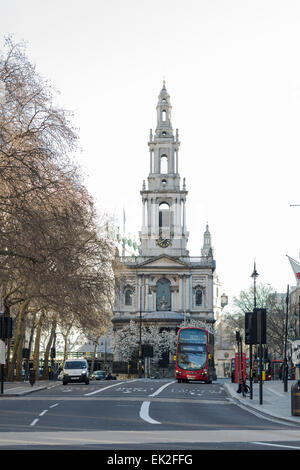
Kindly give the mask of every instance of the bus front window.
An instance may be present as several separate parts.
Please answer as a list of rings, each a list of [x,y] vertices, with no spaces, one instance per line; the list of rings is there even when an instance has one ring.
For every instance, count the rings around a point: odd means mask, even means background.
[[[205,367],[207,360],[207,337],[205,332],[201,330],[188,329],[182,331],[180,335],[178,347],[178,357],[177,361],[180,368],[187,370],[196,370]]]

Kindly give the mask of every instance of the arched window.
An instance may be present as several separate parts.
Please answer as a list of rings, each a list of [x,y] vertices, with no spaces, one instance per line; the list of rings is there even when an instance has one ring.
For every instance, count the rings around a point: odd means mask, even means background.
[[[168,158],[165,154],[161,156],[160,163],[160,173],[164,174],[168,173]]]
[[[167,279],[163,278],[159,280],[158,280],[157,284],[156,293],[156,310],[159,311],[170,311],[171,309],[171,284],[169,280]]]
[[[165,122],[167,118],[167,115],[166,110],[163,110],[162,113],[162,121]]]
[[[132,295],[133,293],[131,289],[130,288],[126,288],[125,291],[125,306],[131,306],[132,304]]]
[[[198,306],[202,305],[202,292],[200,288],[196,288],[195,293],[195,305]]]
[[[159,205],[159,230],[160,234],[161,234],[163,230],[169,230],[170,226],[170,208],[168,204],[164,202]]]

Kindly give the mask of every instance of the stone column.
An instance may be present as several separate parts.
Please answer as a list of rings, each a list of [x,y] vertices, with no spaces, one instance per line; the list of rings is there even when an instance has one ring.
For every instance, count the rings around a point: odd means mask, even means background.
[[[180,292],[179,292],[181,300],[181,308],[182,312],[185,312],[185,275],[180,275]]]
[[[189,304],[189,311],[191,312],[193,307],[192,302],[192,276],[190,273],[188,280],[188,288]]]
[[[149,310],[149,275],[146,275],[145,278],[145,311],[148,312]]]
[[[183,230],[183,234],[185,234],[186,228],[186,215],[185,200],[183,200],[183,226],[182,224]]]
[[[143,218],[142,225],[143,229],[142,229],[144,232],[145,228],[145,209],[146,201],[147,200],[143,199]]]

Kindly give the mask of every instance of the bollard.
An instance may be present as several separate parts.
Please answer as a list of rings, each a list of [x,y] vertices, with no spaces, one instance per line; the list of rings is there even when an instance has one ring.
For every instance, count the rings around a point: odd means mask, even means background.
[[[292,416],[300,416],[300,381],[299,381],[291,387],[291,412]]]

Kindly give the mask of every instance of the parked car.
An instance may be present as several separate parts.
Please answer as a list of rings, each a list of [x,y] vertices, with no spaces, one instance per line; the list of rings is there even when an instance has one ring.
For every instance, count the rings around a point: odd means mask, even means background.
[[[108,373],[105,378],[105,380],[116,380],[117,378],[118,377],[114,376],[110,373]]]
[[[105,371],[100,370],[96,370],[98,371],[95,371],[91,374],[90,379],[93,380],[104,380],[106,379],[106,375]]]

